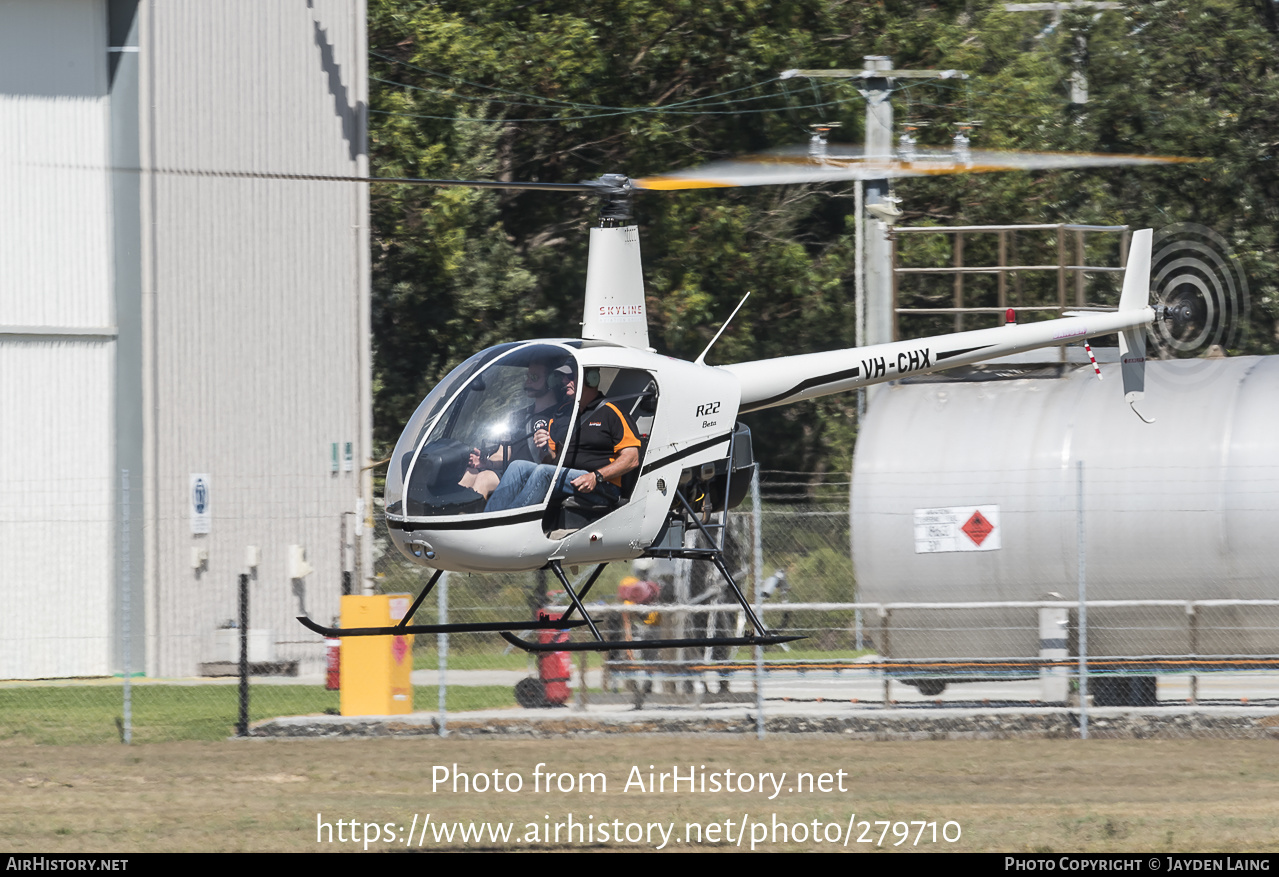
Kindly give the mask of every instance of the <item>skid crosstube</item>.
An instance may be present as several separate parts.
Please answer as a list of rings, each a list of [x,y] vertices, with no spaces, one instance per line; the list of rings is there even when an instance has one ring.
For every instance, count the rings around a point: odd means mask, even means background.
[[[531,642],[516,636],[508,631],[500,631],[501,635],[508,643],[527,652],[620,651],[647,651],[667,649],[764,646],[781,644],[805,638],[798,635],[779,635],[770,633],[760,622],[734,581],[722,558],[722,549],[717,546],[708,552],[706,559],[713,561],[757,632],[755,635],[734,637],[698,637],[673,639],[606,641],[590,617],[582,600],[604,568],[604,563],[597,567],[580,590],[575,591],[557,560],[547,564],[560,581],[572,603],[557,623],[563,628],[585,622],[594,638],[590,640],[571,642]],[[570,620],[575,611],[584,618]]]
[[[532,652],[589,651],[643,651],[650,650],[728,646],[763,646],[780,644],[806,638],[794,635],[770,635],[750,637],[694,638],[658,640],[588,641],[539,643],[527,641],[504,630],[501,635],[510,644],[525,651]]]
[[[297,620],[310,630],[327,637],[376,636],[399,636],[417,634],[432,634],[482,632],[503,632],[521,630],[559,630],[569,627],[583,626],[587,623],[582,620],[572,620],[566,621],[542,619],[519,622],[496,622],[454,623],[427,625],[396,625],[384,627],[356,628],[323,627],[306,616],[298,616]]]

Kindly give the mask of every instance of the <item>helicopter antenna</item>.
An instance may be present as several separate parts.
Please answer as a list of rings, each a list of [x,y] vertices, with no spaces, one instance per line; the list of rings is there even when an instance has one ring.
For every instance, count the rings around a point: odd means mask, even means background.
[[[712,346],[716,343],[725,330],[749,297],[752,292],[748,291],[728,318],[723,324],[707,346],[697,358],[694,362],[699,365],[703,364],[704,360]]]

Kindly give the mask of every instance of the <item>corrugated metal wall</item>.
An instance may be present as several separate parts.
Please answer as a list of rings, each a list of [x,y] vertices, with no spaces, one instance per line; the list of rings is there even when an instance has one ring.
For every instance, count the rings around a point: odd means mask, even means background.
[[[113,406],[114,317],[111,297],[109,203],[106,171],[107,115],[104,5],[90,0],[45,0],[5,3],[0,31],[0,331],[0,606],[0,679],[108,673],[113,556]]]
[[[276,631],[278,657],[320,668],[322,645],[293,619],[301,610],[326,620],[336,614],[341,583],[340,532],[360,503],[369,432],[368,367],[367,192],[360,184],[259,180],[205,175],[219,170],[366,176],[364,3],[315,0],[294,3],[94,0],[8,0],[0,30],[0,557],[0,678],[94,675],[119,671],[125,536],[133,571],[144,570],[144,600],[132,600],[132,635],[146,637],[146,673],[191,676],[213,653],[214,628],[236,615],[236,588],[249,544],[261,548],[262,561],[252,582],[251,625]],[[211,476],[211,532],[192,534],[187,486],[192,472]],[[305,546],[315,573],[293,581],[285,564],[290,544]],[[129,469],[130,531],[122,526],[123,469]],[[139,155],[142,172],[107,169]],[[207,550],[208,564],[193,570],[191,549]],[[127,33],[138,37],[123,53],[108,51]],[[338,472],[331,472],[332,444],[339,446]],[[352,444],[352,468],[343,466],[347,442]]]
[[[365,458],[361,405],[368,335],[362,331],[361,297],[366,295],[366,191],[359,184],[199,176],[210,170],[357,176],[364,173],[363,4],[346,2],[262,3],[249,0],[211,4],[191,0],[144,6],[141,45],[145,165],[195,173],[149,175],[143,201],[151,236],[145,309],[154,346],[147,377],[153,417],[148,493],[156,523],[150,558],[150,672],[166,675],[192,673],[200,661],[211,660],[214,627],[236,615],[236,587],[250,544],[262,548],[262,562],[251,585],[251,627],[275,630],[279,657],[303,659],[314,669],[322,658],[318,640],[293,620],[301,610],[328,621],[337,611],[341,571],[339,541],[343,513],[356,510]],[[191,473],[207,473],[211,480],[211,533],[191,533],[188,490]],[[287,548],[303,545],[316,572],[301,580],[289,579]],[[354,443],[353,471],[330,472],[332,443]],[[191,549],[207,548],[207,568],[192,569]]]
[[[0,338],[0,521],[0,678],[100,675],[108,672],[109,622],[113,545],[111,408],[112,340],[71,338]]]

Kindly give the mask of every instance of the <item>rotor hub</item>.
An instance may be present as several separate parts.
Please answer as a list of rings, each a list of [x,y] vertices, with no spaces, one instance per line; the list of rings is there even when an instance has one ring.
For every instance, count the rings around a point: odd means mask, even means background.
[[[602,199],[599,215],[600,227],[613,227],[628,223],[633,216],[632,199],[635,190],[629,177],[621,174],[605,174],[593,182]]]

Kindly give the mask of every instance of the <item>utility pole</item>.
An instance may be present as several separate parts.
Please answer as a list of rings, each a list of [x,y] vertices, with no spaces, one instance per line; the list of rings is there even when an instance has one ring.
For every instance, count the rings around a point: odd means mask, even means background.
[[[856,182],[858,198],[856,249],[858,260],[864,267],[858,271],[857,286],[855,345],[859,346],[893,342],[893,260],[889,229],[901,214],[890,194],[888,174],[883,177]],[[863,70],[788,70],[788,76],[858,80],[860,91],[866,102],[865,133],[865,160],[871,165],[878,161],[887,164],[900,157],[894,154],[894,120],[891,99],[894,81],[905,79],[967,79],[967,75],[956,70],[896,70],[889,56],[864,56]],[[878,386],[859,390],[859,414],[863,412],[869,396]]]
[[[878,344],[892,341],[892,250],[888,235],[891,220],[900,214],[889,199],[889,179],[883,178],[864,181],[865,210],[873,217],[859,216],[858,230],[862,231],[865,256],[865,285],[864,304],[858,308],[866,344]],[[891,58],[884,56],[866,56],[862,73],[862,93],[866,99],[865,146],[868,161],[888,161],[892,159],[894,123],[891,96],[893,66]]]
[[[1098,14],[1102,11],[1110,9],[1122,9],[1122,3],[1111,0],[1066,0],[1066,2],[1044,2],[1004,3],[1005,10],[1011,12],[1052,12],[1052,19],[1044,34],[1055,31],[1062,25],[1062,10],[1095,10]],[[1085,62],[1087,50],[1087,34],[1082,30],[1074,32],[1074,46],[1072,70],[1070,78],[1071,103],[1078,105],[1086,104],[1088,100],[1088,89],[1085,68]]]

